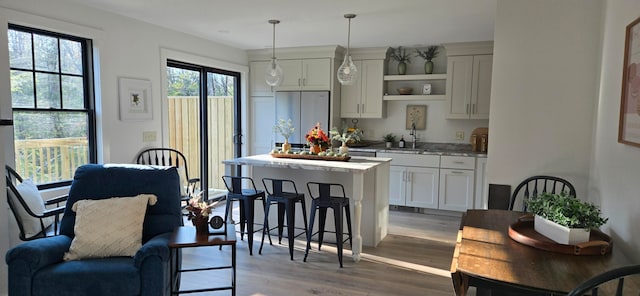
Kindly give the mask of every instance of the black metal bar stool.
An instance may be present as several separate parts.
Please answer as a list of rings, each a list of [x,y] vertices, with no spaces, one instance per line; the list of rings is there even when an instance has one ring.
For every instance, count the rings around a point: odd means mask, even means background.
[[[254,181],[250,177],[228,176],[222,176],[223,181],[228,191],[227,196],[225,212],[225,223],[231,214],[232,208],[232,202],[237,199],[240,203],[240,228],[241,240],[243,240],[246,225],[249,251],[252,256],[254,225],[254,202],[258,200],[262,201],[263,210],[266,204],[265,199],[265,192],[262,190],[257,190]],[[242,188],[243,181],[248,181],[245,183],[250,183],[251,188]]]
[[[320,211],[318,236],[319,240],[318,251],[321,248],[324,236],[327,211],[328,208],[333,209],[335,226],[336,242],[340,267],[343,268],[343,245],[347,239],[352,246],[352,232],[349,200],[346,196],[343,184],[327,183],[308,182],[307,187],[309,194],[312,199],[309,230],[307,237],[307,242],[304,259],[305,263],[309,252],[311,239],[314,233],[312,233],[316,210]],[[345,241],[343,237],[343,211],[346,215],[348,233],[348,237]],[[341,190],[342,196],[331,196],[332,187],[335,191]]]
[[[302,234],[295,235],[295,204],[300,203],[302,207],[302,211],[304,220],[304,234],[307,235],[307,221],[305,197],[304,193],[298,193],[295,183],[291,180],[287,180],[267,178],[263,178],[262,181],[267,194],[262,240],[259,251],[260,255],[264,242],[265,233],[269,238],[270,244],[272,245],[270,234],[270,230],[277,228],[269,228],[268,222],[269,209],[272,204],[278,204],[278,235],[279,243],[281,243],[284,224],[285,213],[286,215],[286,223],[288,235],[288,241],[290,257],[293,261],[293,252],[294,238]],[[288,192],[283,189],[286,186],[292,188],[294,192]]]

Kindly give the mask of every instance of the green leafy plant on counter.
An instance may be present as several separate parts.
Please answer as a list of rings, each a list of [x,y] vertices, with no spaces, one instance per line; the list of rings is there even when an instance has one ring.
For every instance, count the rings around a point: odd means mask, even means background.
[[[389,133],[383,136],[383,140],[386,142],[395,142],[396,137],[391,133]]]
[[[609,218],[602,218],[600,209],[592,203],[586,202],[569,195],[565,191],[559,194],[545,193],[539,195],[534,198],[526,199],[527,211],[561,225],[571,228],[583,228],[594,229],[598,228],[607,222]]]

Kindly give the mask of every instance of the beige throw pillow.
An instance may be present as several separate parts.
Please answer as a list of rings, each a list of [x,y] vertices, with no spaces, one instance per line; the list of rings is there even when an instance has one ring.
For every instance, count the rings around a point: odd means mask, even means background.
[[[133,256],[141,247],[143,224],[147,208],[147,204],[154,205],[158,198],[151,194],[142,194],[134,197],[117,197],[99,200],[79,200],[71,207],[76,213],[76,219],[74,229],[75,236],[71,243],[69,251],[65,253],[64,260],[76,260],[86,258],[99,258],[115,256]]]
[[[42,215],[45,210],[45,207],[43,199],[37,187],[33,181],[29,179],[24,179],[21,183],[16,186],[16,188],[22,198],[33,213],[37,215]],[[43,231],[42,225],[45,229],[54,222],[54,216],[47,217],[42,219],[43,225],[40,224],[40,219],[32,216],[20,205],[18,200],[9,189],[9,193],[10,198],[13,198],[15,204],[18,204],[17,214],[18,214],[23,224],[24,233],[27,238],[31,237]]]

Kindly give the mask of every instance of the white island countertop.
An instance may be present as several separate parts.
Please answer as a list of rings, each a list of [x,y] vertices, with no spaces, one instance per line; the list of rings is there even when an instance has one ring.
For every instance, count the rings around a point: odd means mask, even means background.
[[[361,157],[355,156],[347,161],[333,161],[319,160],[303,159],[281,158],[275,158],[268,154],[256,155],[221,161],[226,165],[246,165],[267,167],[312,170],[339,172],[362,173],[372,170],[376,167],[386,162],[390,162],[392,158]]]

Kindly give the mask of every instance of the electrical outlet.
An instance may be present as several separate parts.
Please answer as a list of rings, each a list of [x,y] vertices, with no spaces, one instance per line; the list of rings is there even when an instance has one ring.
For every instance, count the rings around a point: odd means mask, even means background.
[[[143,142],[155,142],[156,140],[156,131],[144,131],[143,134]]]
[[[457,131],[456,134],[456,139],[459,140],[464,140],[464,131]]]

